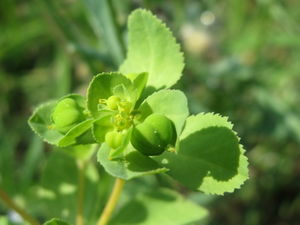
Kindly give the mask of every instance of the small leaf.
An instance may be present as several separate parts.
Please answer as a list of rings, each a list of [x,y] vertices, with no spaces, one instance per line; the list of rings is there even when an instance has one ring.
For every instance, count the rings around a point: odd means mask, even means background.
[[[158,165],[155,161],[150,158],[145,156],[138,152],[134,150],[128,152],[123,159],[111,160],[110,161],[109,156],[111,149],[104,142],[98,152],[98,161],[110,175],[121,178],[127,180],[137,177],[150,174],[162,173],[167,171],[167,169]]]
[[[99,115],[98,107],[99,101],[99,99],[106,99],[113,95],[113,91],[115,87],[122,84],[126,89],[130,89],[132,85],[131,81],[120,73],[113,72],[111,73],[101,73],[94,77],[90,84],[88,89],[87,100],[87,105],[88,109],[93,116],[96,117]]]
[[[74,127],[69,130],[59,141],[57,144],[61,147],[64,147],[77,144],[90,144],[95,143],[95,139],[94,141],[91,131],[91,128],[94,121],[93,119],[88,119],[78,124]]]
[[[122,74],[127,74],[147,72],[149,76],[147,86],[151,86],[157,89],[170,87],[175,84],[180,77],[184,66],[182,53],[180,52],[180,48],[169,29],[156,17],[149,11],[138,9],[131,14],[128,21],[129,40],[127,57],[119,69]]]
[[[66,146],[71,144],[75,144],[74,139],[83,134],[81,127],[83,125],[76,125],[69,130],[67,134],[63,134],[55,129],[53,127],[53,123],[51,117],[53,111],[57,103],[61,100],[65,98],[70,98],[74,99],[79,106],[83,109],[85,106],[85,100],[83,96],[76,94],[70,94],[63,97],[56,101],[50,101],[37,107],[30,118],[28,122],[33,131],[39,135],[45,141],[51,144],[56,145],[60,145],[60,141],[66,136],[69,136],[69,132],[72,137],[72,143],[68,144],[66,140],[70,141],[70,138],[66,137],[61,146]],[[81,124],[86,124],[86,122],[82,122]]]
[[[142,94],[147,83],[148,78],[148,74],[146,73],[142,73],[140,74],[130,74],[126,76],[128,77],[132,80],[133,84],[134,94],[135,92],[135,96],[136,102],[138,99],[140,103],[140,100],[144,100],[142,99],[141,98]]]
[[[44,225],[70,225],[70,224],[63,221],[59,219],[52,219],[44,223]]]
[[[142,121],[148,116],[153,113],[163,114],[164,115],[174,122],[178,136],[180,134],[186,118],[189,114],[186,97],[181,91],[175,90],[162,90],[157,92],[156,92],[148,97],[141,105],[139,109],[142,115],[141,119]]]
[[[244,150],[239,143],[239,139],[231,129],[232,125],[226,118],[213,114],[209,113],[207,114],[199,114],[196,116],[191,116],[187,119],[185,127],[180,138],[179,149],[177,154],[167,152],[160,156],[155,158],[162,166],[169,168],[169,175],[188,187],[202,191],[207,194],[222,194],[225,192],[231,192],[235,189],[240,187],[248,178],[247,159],[244,155]]]
[[[51,118],[51,114],[57,102],[58,101],[50,101],[37,107],[35,111],[33,113],[29,120],[29,124],[33,131],[41,137],[45,141],[49,143],[50,144],[56,145],[59,141],[64,135],[57,131],[53,129],[50,129],[52,123]]]
[[[204,219],[207,215],[207,210],[184,198],[177,193],[173,191],[166,189],[160,189],[144,193],[137,193],[135,198],[128,201],[120,210],[118,214],[111,220],[111,225],[119,225],[123,224],[130,225],[153,225],[157,224],[170,225],[198,224],[197,222]]]

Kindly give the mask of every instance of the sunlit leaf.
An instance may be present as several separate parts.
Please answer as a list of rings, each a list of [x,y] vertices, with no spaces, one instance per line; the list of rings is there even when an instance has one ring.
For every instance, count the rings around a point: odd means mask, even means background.
[[[180,48],[169,29],[155,16],[150,12],[146,10],[138,9],[131,14],[128,20],[128,26],[129,38],[127,58],[121,66],[120,70],[123,74],[127,74],[147,72],[149,76],[147,86],[151,86],[157,89],[170,87],[175,84],[180,77],[184,66],[182,53],[180,52]]]
[[[248,178],[247,159],[244,155],[244,150],[239,143],[239,139],[232,129],[232,124],[228,122],[226,118],[213,114],[209,113],[207,114],[199,114],[196,116],[191,116],[187,119],[185,127],[180,138],[179,149],[177,153],[166,152],[162,155],[155,158],[162,166],[166,166],[169,170],[168,174],[190,188],[199,190],[209,194],[222,194],[225,192],[231,192],[235,189],[240,187]]]

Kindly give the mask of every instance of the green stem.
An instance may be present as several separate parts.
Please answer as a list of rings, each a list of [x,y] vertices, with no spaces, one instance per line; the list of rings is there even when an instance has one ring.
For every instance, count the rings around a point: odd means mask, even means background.
[[[78,188],[77,205],[76,224],[77,225],[83,225],[84,223],[83,209],[84,201],[85,180],[85,172],[87,163],[84,161],[79,161],[78,164],[79,171],[78,184]]]
[[[41,225],[37,220],[32,217],[25,211],[14,203],[12,199],[8,196],[6,192],[1,189],[0,190],[0,199],[10,208],[17,212],[22,218],[30,223],[30,224],[35,225]]]
[[[100,218],[98,221],[97,225],[106,225],[108,222],[115,207],[117,203],[123,188],[124,184],[125,184],[125,180],[119,179],[121,178],[116,178],[115,184],[114,185],[113,190],[108,201]]]

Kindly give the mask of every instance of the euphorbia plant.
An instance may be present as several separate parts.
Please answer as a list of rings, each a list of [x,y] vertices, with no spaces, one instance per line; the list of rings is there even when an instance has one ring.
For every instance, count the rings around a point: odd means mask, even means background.
[[[107,224],[125,181],[138,177],[151,174],[165,173],[185,186],[193,190],[201,191],[206,194],[216,194],[221,195],[240,187],[248,177],[247,162],[243,148],[239,143],[239,138],[232,129],[232,125],[226,118],[214,113],[202,113],[195,115],[189,115],[187,100],[183,92],[171,88],[180,78],[184,67],[183,56],[178,45],[167,27],[147,10],[136,10],[130,16],[128,22],[128,50],[127,57],[117,72],[101,73],[95,76],[90,83],[85,97],[77,94],[69,94],[56,101],[51,101],[41,105],[34,112],[29,121],[31,128],[48,143],[60,147],[69,147],[69,151],[78,151],[79,147],[82,154],[77,154],[78,159],[83,159],[90,155],[96,144],[98,161],[111,176],[116,177],[116,183],[111,198],[97,224]],[[199,218],[186,217],[183,221],[172,222],[174,224],[186,224]],[[61,224],[56,220],[51,221],[46,224]],[[82,225],[82,219],[78,218],[77,223]],[[159,224],[165,224],[162,220]]]

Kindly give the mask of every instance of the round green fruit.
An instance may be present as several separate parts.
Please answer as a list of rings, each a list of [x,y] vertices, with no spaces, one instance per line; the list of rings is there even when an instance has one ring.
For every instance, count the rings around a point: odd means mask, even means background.
[[[66,132],[75,124],[79,121],[82,120],[83,115],[77,104],[75,100],[71,98],[65,98],[58,102],[53,111],[51,115],[52,120],[54,124],[54,129],[56,129],[61,132],[65,133]]]
[[[123,132],[113,131],[109,131],[111,132],[106,133],[105,137],[105,141],[108,145],[110,147],[113,149],[115,149],[121,146],[123,142],[124,136]]]
[[[133,128],[131,139],[131,144],[139,151],[143,154],[149,156],[159,155],[163,153],[168,147],[174,146],[177,138],[176,130],[173,122],[165,116],[160,114],[152,114],[146,118],[144,122],[140,124]]]
[[[120,101],[120,98],[116,96],[111,96],[107,99],[106,103],[107,107],[112,110],[116,110],[118,109],[118,105]]]

